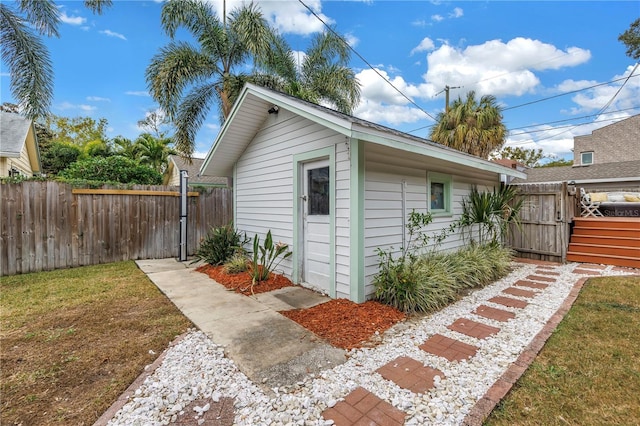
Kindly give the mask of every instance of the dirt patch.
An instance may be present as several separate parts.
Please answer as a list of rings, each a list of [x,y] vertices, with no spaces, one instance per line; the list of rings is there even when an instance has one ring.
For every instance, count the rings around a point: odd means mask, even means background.
[[[279,312],[284,316],[298,323],[328,341],[332,345],[345,349],[349,349],[372,345],[376,343],[376,337],[381,335],[386,330],[398,322],[405,319],[405,314],[389,306],[372,301],[358,304],[345,299],[335,299],[311,308]]]
[[[236,274],[229,274],[225,272],[223,266],[214,266],[207,264],[197,268],[196,271],[206,274],[215,281],[229,289],[245,295],[257,294],[275,290],[289,286],[293,286],[293,283],[287,278],[282,275],[271,273],[268,280],[257,283],[251,289],[252,279],[248,272],[244,272]]]

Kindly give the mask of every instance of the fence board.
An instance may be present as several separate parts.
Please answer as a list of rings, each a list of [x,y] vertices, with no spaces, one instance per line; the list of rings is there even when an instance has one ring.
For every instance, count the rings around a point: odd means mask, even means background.
[[[69,185],[51,181],[43,182],[24,182],[17,184],[1,184],[0,192],[0,276],[134,259],[177,257],[179,249],[179,199],[176,187],[135,185],[132,192],[109,189],[98,194],[88,190],[74,192]],[[226,188],[212,188],[188,197],[188,254],[192,255],[210,227],[228,224],[232,218],[231,204],[232,191]]]

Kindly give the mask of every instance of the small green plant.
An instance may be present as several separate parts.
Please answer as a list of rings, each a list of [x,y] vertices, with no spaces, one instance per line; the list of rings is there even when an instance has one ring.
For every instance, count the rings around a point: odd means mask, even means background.
[[[293,253],[288,249],[288,245],[280,242],[274,244],[270,229],[265,238],[263,245],[260,245],[260,237],[256,234],[253,240],[253,248],[250,273],[252,278],[252,285],[268,279],[271,272],[284,260],[290,257]]]
[[[248,260],[244,253],[236,252],[224,265],[224,271],[229,274],[237,274],[248,270]]]
[[[242,250],[243,245],[249,241],[244,233],[240,233],[231,224],[219,227],[212,228],[202,242],[195,255],[196,261],[201,260],[213,265],[221,265],[228,261],[235,253]]]

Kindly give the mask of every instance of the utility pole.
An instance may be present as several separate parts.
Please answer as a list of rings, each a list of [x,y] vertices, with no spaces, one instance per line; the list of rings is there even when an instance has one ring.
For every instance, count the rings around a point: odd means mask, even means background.
[[[447,85],[445,85],[445,89],[444,89],[446,97],[445,112],[448,112],[449,108],[449,95],[450,89],[454,89],[461,88],[461,86],[451,87]]]

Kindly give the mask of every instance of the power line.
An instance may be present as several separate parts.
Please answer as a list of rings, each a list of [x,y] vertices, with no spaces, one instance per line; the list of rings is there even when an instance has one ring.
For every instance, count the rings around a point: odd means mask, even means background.
[[[586,90],[605,85],[619,81],[631,78],[640,76],[640,74],[632,75],[633,71],[629,76],[617,79],[607,82],[601,83],[580,89],[578,89],[571,91],[536,100],[519,105],[514,106],[502,109],[505,111],[522,107],[552,99],[559,97],[564,96]]]
[[[406,95],[392,83],[386,78],[375,68],[358,52],[350,45],[346,41],[346,40],[334,30],[308,6],[301,0],[297,0],[313,15],[332,33],[337,37],[357,56],[372,70],[388,84],[398,93],[408,101],[414,106],[429,117],[435,121],[437,119],[434,117]]]

